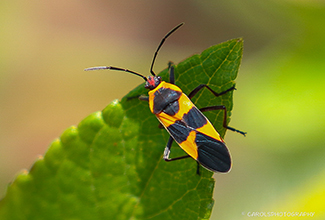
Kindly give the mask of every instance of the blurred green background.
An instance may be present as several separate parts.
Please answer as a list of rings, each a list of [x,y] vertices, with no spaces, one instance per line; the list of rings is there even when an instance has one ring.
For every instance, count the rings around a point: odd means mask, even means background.
[[[159,54],[155,68],[156,73],[166,67],[169,59],[176,63],[211,46],[230,39],[244,37],[244,57],[237,81],[237,90],[234,94],[234,109],[230,125],[248,132],[247,138],[228,132],[225,139],[231,151],[234,164],[231,172],[226,175],[216,174],[215,205],[211,219],[252,219],[251,215],[262,215],[267,212],[279,212],[279,216],[270,219],[278,219],[286,212],[301,212],[314,213],[313,219],[325,219],[325,147],[324,87],[325,83],[325,2],[320,0],[276,0],[262,1],[258,0],[198,1],[187,0],[147,1],[118,0],[106,1],[25,1],[13,0],[0,3],[0,162],[0,198],[5,194],[6,186],[20,170],[30,167],[37,157],[44,154],[50,142],[61,134],[64,129],[79,122],[90,113],[102,109],[114,99],[123,97],[126,93],[142,82],[141,78],[122,73],[105,71],[83,72],[83,68],[99,65],[112,65],[127,68],[148,75],[153,53],[162,37],[172,28],[181,22],[186,22],[184,26],[169,38]],[[298,215],[289,219],[302,219]]]

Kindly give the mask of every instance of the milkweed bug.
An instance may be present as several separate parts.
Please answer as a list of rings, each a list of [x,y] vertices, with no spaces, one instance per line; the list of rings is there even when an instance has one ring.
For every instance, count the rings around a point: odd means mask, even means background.
[[[165,161],[173,161],[190,157],[196,160],[198,164],[197,171],[199,175],[199,164],[211,171],[216,172],[228,172],[231,167],[231,158],[228,149],[219,134],[202,112],[217,110],[224,110],[223,127],[230,130],[237,132],[245,136],[246,132],[240,131],[231,127],[227,126],[227,112],[226,107],[222,105],[206,107],[199,109],[190,101],[201,89],[206,88],[216,97],[223,95],[236,88],[232,87],[222,92],[218,93],[214,92],[207,84],[202,84],[198,86],[187,96],[183,93],[181,89],[175,85],[174,72],[174,68],[171,62],[169,64],[169,74],[170,76],[169,83],[162,81],[161,77],[156,75],[153,70],[153,67],[158,53],[165,40],[184,23],[181,23],[165,35],[154,54],[150,69],[152,76],[146,77],[140,74],[130,70],[122,68],[110,66],[102,66],[87,68],[85,71],[107,69],[127,72],[141,77],[146,81],[145,88],[149,89],[148,96],[139,96],[139,100],[148,101],[150,110],[157,118],[161,124],[169,133],[170,137],[165,148],[163,157]],[[173,140],[180,146],[188,155],[174,158],[169,157]]]

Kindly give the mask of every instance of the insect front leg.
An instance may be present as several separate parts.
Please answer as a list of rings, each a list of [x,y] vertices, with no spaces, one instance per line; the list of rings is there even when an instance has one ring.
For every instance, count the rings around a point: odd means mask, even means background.
[[[142,101],[146,101],[149,102],[149,96],[148,96],[141,95],[137,97],[138,99]],[[163,129],[164,127],[160,122],[158,126],[159,129]]]
[[[175,79],[174,75],[175,77],[174,72],[174,63],[170,61],[168,64],[169,75],[170,77],[169,81],[171,84],[175,84]]]
[[[133,99],[137,99],[136,98],[142,101],[146,101],[149,102],[149,96],[141,95],[140,96],[136,96],[128,97],[127,98],[128,101]]]
[[[139,98],[138,99],[142,101],[145,101],[149,102],[149,96],[141,95],[137,97]]]

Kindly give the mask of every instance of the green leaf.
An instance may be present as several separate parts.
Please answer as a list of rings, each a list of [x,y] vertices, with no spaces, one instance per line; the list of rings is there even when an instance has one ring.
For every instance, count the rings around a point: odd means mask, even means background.
[[[196,162],[191,159],[182,160],[168,163],[162,159],[164,148],[168,139],[167,131],[158,128],[158,122],[154,115],[149,112],[148,103],[142,102],[137,99],[126,99],[133,96],[147,93],[142,84],[127,95],[120,101],[114,101],[101,112],[96,112],[85,118],[77,127],[71,126],[56,140],[51,145],[43,158],[38,159],[29,172],[24,170],[9,186],[6,195],[0,202],[0,219],[142,219],[209,219],[213,205],[212,195],[214,186],[213,173],[202,168],[200,176],[196,174]],[[187,94],[199,84],[207,84],[218,93],[233,86],[236,78],[242,55],[242,39],[234,39],[207,49],[200,55],[195,55],[175,66],[176,83]],[[226,105],[229,115],[232,108],[232,91],[220,97],[214,97],[208,90],[201,90],[193,100],[199,108],[204,106],[221,104]],[[208,117],[223,137],[226,131],[222,126],[222,112],[207,112]],[[175,144],[172,149],[172,157],[179,155],[185,155],[183,151]],[[164,80],[168,80],[168,73],[166,69],[160,73]]]

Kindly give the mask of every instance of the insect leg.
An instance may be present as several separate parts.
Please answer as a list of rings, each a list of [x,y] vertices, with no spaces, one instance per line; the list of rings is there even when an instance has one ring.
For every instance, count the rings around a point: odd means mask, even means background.
[[[197,164],[197,173],[196,171],[197,175],[200,175],[200,163],[197,161],[196,160]]]
[[[175,84],[174,71],[174,69],[173,62],[169,62],[168,64],[169,74],[170,78],[169,83],[174,84]]]
[[[244,132],[231,127],[227,126],[227,111],[225,106],[221,105],[217,106],[212,106],[201,108],[200,111],[203,112],[215,110],[223,110],[224,112],[223,127],[227,128],[227,129],[232,131],[237,132],[245,136],[247,132]]]
[[[217,97],[221,95],[223,95],[230,91],[235,90],[235,86],[232,87],[222,92],[218,93],[217,93],[211,89],[208,85],[204,84],[200,84],[200,85],[193,90],[192,90],[188,96],[190,99],[194,97],[199,91],[205,87],[206,88],[209,90]]]
[[[189,158],[190,156],[191,155],[187,155],[179,157],[173,158],[169,158],[169,156],[171,149],[172,144],[174,140],[171,136],[168,141],[164,152],[163,159],[168,162],[171,161],[173,161],[181,159]]]
[[[138,95],[138,99],[142,101],[146,101],[149,102],[149,96],[140,95],[139,97]]]
[[[164,160],[168,162],[182,159],[189,158],[190,156],[191,155],[187,155],[179,157],[173,158],[169,158],[169,156],[171,149],[172,144],[174,140],[172,137],[170,137],[167,143],[167,145],[164,152],[164,157],[163,155]],[[197,172],[196,170],[197,175],[200,175],[200,163],[197,161],[196,160],[197,164]]]
[[[137,98],[142,101],[146,101],[149,102],[149,96],[139,95],[141,96],[128,97],[128,100],[132,99]],[[160,122],[158,126],[159,129],[163,129],[164,128],[162,124]]]
[[[141,95],[140,96],[136,96],[128,97],[127,98],[128,101],[136,98],[142,101],[146,101],[149,102],[149,96]]]

